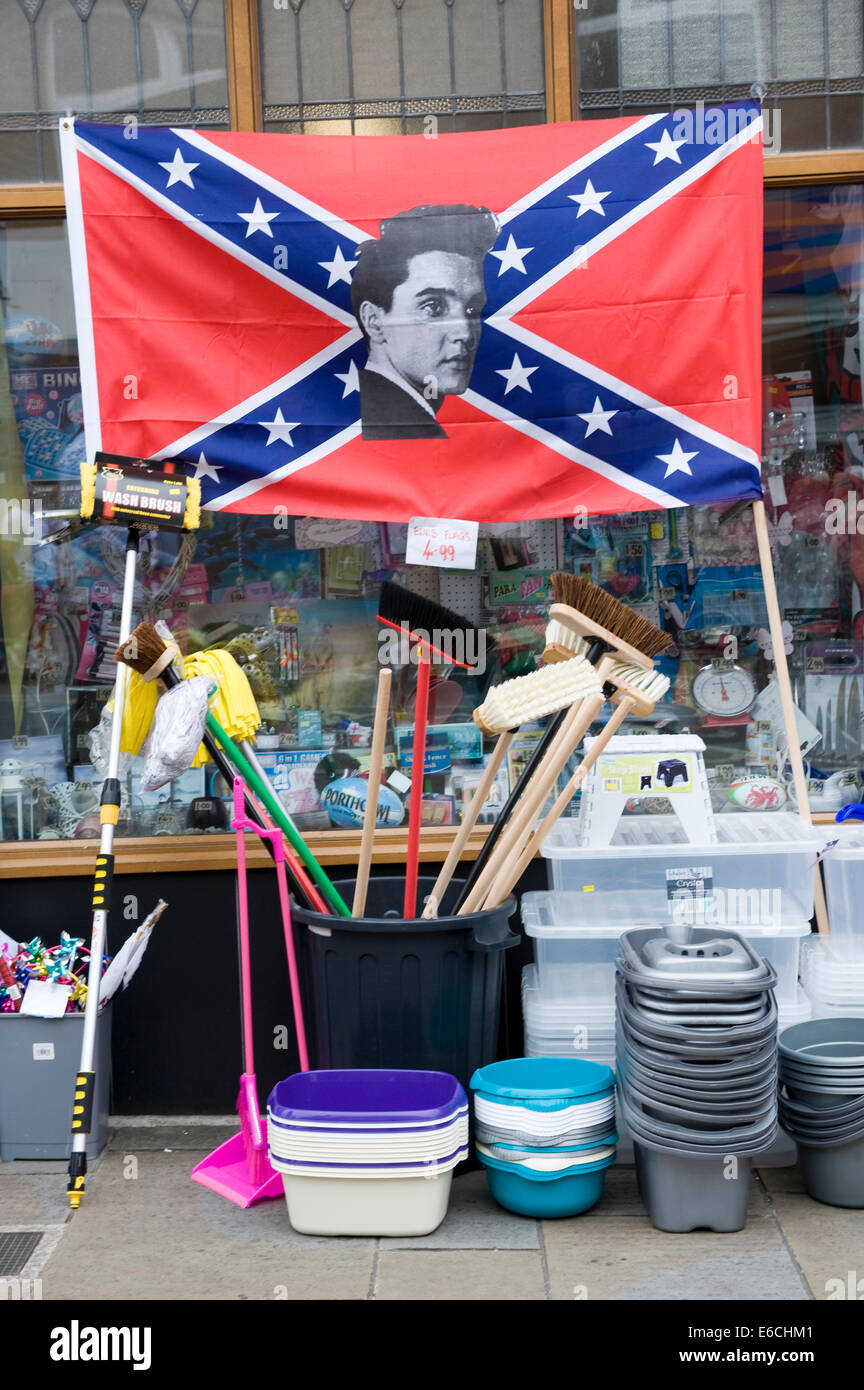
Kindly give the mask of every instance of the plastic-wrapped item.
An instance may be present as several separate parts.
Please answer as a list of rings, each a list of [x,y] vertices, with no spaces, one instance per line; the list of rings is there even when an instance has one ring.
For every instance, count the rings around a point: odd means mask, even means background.
[[[99,721],[91,730],[88,736],[90,762],[99,779],[107,778],[111,735],[113,701],[109,699],[103,706]],[[134,757],[128,752],[120,752],[119,774],[122,779],[128,773]]]
[[[190,766],[202,739],[210,694],[216,684],[210,675],[199,675],[183,681],[160,697],[143,751],[147,757],[141,784],[143,791],[154,791],[187,770]]]

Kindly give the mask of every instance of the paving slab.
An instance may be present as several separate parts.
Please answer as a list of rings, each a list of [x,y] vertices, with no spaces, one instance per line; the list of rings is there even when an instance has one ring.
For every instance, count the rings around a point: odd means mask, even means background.
[[[379,1257],[373,1297],[379,1301],[541,1301],[547,1298],[540,1252],[505,1250],[403,1250],[382,1248]]]
[[[373,1266],[373,1241],[327,1241],[297,1235],[290,1226],[284,1201],[267,1202],[245,1211],[191,1181],[189,1173],[198,1156],[184,1153],[142,1153],[137,1161],[137,1176],[131,1176],[127,1159],[122,1153],[109,1153],[42,1274],[44,1300],[100,1298],[105,1299],[366,1299]]]
[[[805,1194],[774,1190],[773,1199],[779,1222],[788,1245],[801,1268],[814,1297],[819,1300],[849,1298],[852,1286],[857,1289],[856,1300],[864,1299],[864,1210],[853,1210],[829,1206],[815,1201]]]
[[[742,1232],[723,1234],[703,1231],[681,1235],[656,1231],[646,1216],[639,1218],[588,1214],[568,1220],[542,1222],[551,1297],[556,1300],[628,1301],[690,1299],[705,1300],[743,1299],[766,1300],[800,1300],[810,1296],[774,1218],[769,1215],[752,1215]]]
[[[490,1196],[484,1172],[471,1172],[454,1178],[447,1215],[441,1226],[428,1236],[381,1238],[381,1249],[408,1249],[429,1250],[448,1249],[539,1250],[539,1235],[537,1221],[505,1211]]]

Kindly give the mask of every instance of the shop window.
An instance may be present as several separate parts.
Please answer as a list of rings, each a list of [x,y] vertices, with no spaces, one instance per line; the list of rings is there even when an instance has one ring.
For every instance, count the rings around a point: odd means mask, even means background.
[[[265,128],[290,132],[344,134],[434,133],[532,123],[545,121],[542,0],[316,0],[259,0]]]
[[[405,526],[303,518],[255,518],[206,513],[200,532],[180,543],[162,534],[142,546],[136,616],[165,617],[186,651],[227,645],[247,672],[262,714],[259,754],[299,824],[307,830],[335,828],[321,791],[335,777],[363,769],[369,749],[377,659],[376,599],[382,578],[393,576],[487,628],[486,661],[480,674],[435,667],[425,818],[430,826],[455,823],[488,754],[470,717],[491,682],[532,670],[543,647],[549,572],[559,567],[584,574],[671,631],[676,646],[660,663],[672,685],[652,719],[631,727],[701,734],[715,809],[777,808],[792,797],[781,721],[771,696],[773,666],[752,519],[747,505],[484,527],[474,574],[404,567]],[[89,526],[34,544],[58,522],[39,523],[36,504],[75,490],[78,464],[85,454],[64,224],[40,221],[0,224],[5,353],[0,365],[2,656],[0,683],[0,828],[4,840],[86,838],[98,833],[98,781],[90,767],[90,738],[111,689],[123,531]],[[768,191],[765,206],[764,391],[766,496],[795,697],[800,709],[814,811],[830,812],[864,796],[864,420],[861,397],[860,326],[864,247],[864,187],[859,183]],[[125,770],[122,831],[144,835],[212,833],[225,823],[213,808],[228,789],[200,768],[154,793],[142,792],[140,757]],[[389,765],[404,770],[409,747],[415,668],[396,671],[388,745]],[[540,730],[522,732],[484,814],[490,821]]]
[[[648,113],[747,97],[753,84],[759,84],[773,119],[767,129],[773,153],[864,146],[864,73],[862,31],[864,16],[859,0],[687,0],[592,0],[589,5],[576,4],[580,113],[584,118]]]
[[[223,0],[62,0],[5,0],[0,25],[0,183],[53,181],[60,178],[57,126],[60,116],[70,113],[103,121],[222,128],[229,124],[224,9]]]

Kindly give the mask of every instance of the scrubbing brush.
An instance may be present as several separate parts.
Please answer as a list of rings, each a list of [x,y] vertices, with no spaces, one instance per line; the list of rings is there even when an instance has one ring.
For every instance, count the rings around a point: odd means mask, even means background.
[[[522,725],[574,704],[589,696],[596,696],[600,691],[600,681],[593,667],[582,657],[578,657],[499,684],[489,691],[482,705],[473,711],[474,722],[484,735],[498,735],[496,745],[475,791],[435,885],[421,914],[425,918],[434,917],[479,814],[484,804],[516,729]]]
[[[505,900],[521,877],[547,835],[571,801],[612,736],[630,714],[645,716],[652,712],[657,702],[663,699],[670,686],[670,680],[662,673],[619,662],[613,668],[609,679],[616,685],[616,692],[611,698],[616,707],[600,734],[594,741],[574,774],[528,842],[499,871],[484,902],[484,907],[494,907]]]
[[[669,635],[585,578],[559,571],[552,574],[550,581],[554,602],[550,610],[550,620],[547,626],[543,659],[548,664],[563,661],[575,655],[585,655],[593,641],[612,635],[616,648],[630,661],[644,666],[647,660],[660,654],[671,642]]]
[[[419,850],[432,652],[441,659],[468,669],[477,664],[482,647],[480,630],[463,618],[445,607],[390,582],[384,582],[379,599],[378,621],[402,634],[410,655],[410,643],[414,643],[417,672],[408,827],[404,913],[406,919],[416,917]]]

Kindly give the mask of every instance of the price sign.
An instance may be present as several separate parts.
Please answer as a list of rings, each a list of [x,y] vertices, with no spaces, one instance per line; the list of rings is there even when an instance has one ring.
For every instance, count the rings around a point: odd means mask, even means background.
[[[408,526],[406,564],[412,564],[464,570],[473,570],[475,566],[479,523],[454,519],[424,518],[412,518]]]

